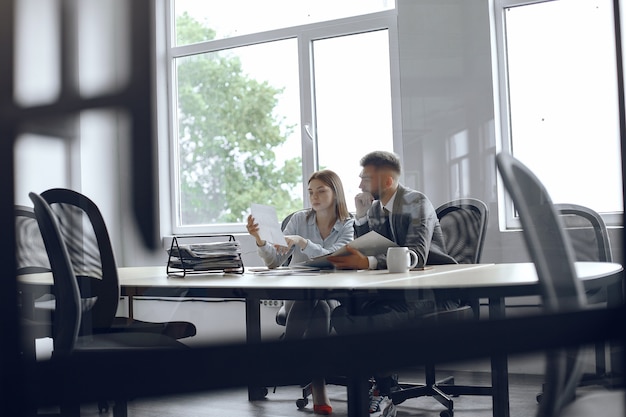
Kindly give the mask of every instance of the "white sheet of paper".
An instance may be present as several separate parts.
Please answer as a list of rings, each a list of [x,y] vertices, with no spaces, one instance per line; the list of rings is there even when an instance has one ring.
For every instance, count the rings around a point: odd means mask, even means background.
[[[275,208],[271,206],[253,203],[251,206],[251,213],[259,227],[259,232],[261,239],[271,243],[286,246],[288,246],[280,226]]]

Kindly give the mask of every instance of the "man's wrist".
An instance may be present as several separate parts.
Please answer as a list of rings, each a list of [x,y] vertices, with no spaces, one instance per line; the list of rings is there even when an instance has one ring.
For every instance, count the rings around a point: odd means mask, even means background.
[[[354,224],[357,226],[361,226],[367,223],[367,215],[360,217],[357,216],[354,221]]]

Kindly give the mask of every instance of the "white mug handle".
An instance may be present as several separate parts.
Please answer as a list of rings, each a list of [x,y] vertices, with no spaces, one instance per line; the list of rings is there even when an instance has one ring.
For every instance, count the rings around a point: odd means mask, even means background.
[[[418,257],[416,253],[414,251],[410,250],[408,250],[410,257],[411,261],[410,264],[409,269],[411,269],[417,266],[418,261]]]

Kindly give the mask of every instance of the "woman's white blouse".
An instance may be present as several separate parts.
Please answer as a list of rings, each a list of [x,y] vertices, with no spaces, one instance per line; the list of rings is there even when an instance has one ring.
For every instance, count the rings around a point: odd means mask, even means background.
[[[307,245],[304,250],[295,244],[293,253],[289,252],[282,256],[278,254],[273,244],[267,242],[264,246],[258,247],[258,253],[268,268],[275,268],[283,264],[288,257],[292,255],[290,265],[294,265],[308,260],[315,257],[331,253],[344,246],[354,239],[354,220],[351,218],[345,221],[341,221],[337,220],[330,234],[326,239],[322,239],[321,235],[316,223],[316,212],[311,213],[310,217],[307,219],[309,212],[305,210],[294,213],[284,230],[284,235],[299,235],[307,240]]]

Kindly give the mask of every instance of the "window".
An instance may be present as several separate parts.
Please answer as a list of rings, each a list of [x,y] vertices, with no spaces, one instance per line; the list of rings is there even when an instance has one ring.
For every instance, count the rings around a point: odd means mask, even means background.
[[[376,149],[393,150],[391,71],[390,43],[395,37],[395,2],[385,0],[331,1],[298,2],[286,1],[263,2],[263,8],[242,14],[241,10],[256,9],[258,2],[236,1],[224,3],[171,0],[171,26],[169,54],[171,73],[171,129],[173,233],[244,231],[242,224],[253,202],[276,206],[279,218],[308,205],[305,183],[312,171],[327,168],[336,171],[343,180],[348,202],[352,204],[359,182],[359,158],[366,152]]]
[[[353,35],[316,40],[313,44],[314,59],[316,118],[318,145],[319,167],[333,169],[342,180],[349,210],[355,211],[353,197],[359,192],[360,172],[359,158],[368,152],[380,149],[393,150],[389,49],[389,38],[387,29]]]
[[[500,0],[497,4],[499,64],[502,126],[504,147],[529,167],[546,186],[555,203],[575,203],[587,206],[603,214],[608,224],[622,224],[623,205],[615,40],[612,0],[571,0],[528,2]],[[517,227],[514,209],[510,200],[506,200],[507,227]]]

